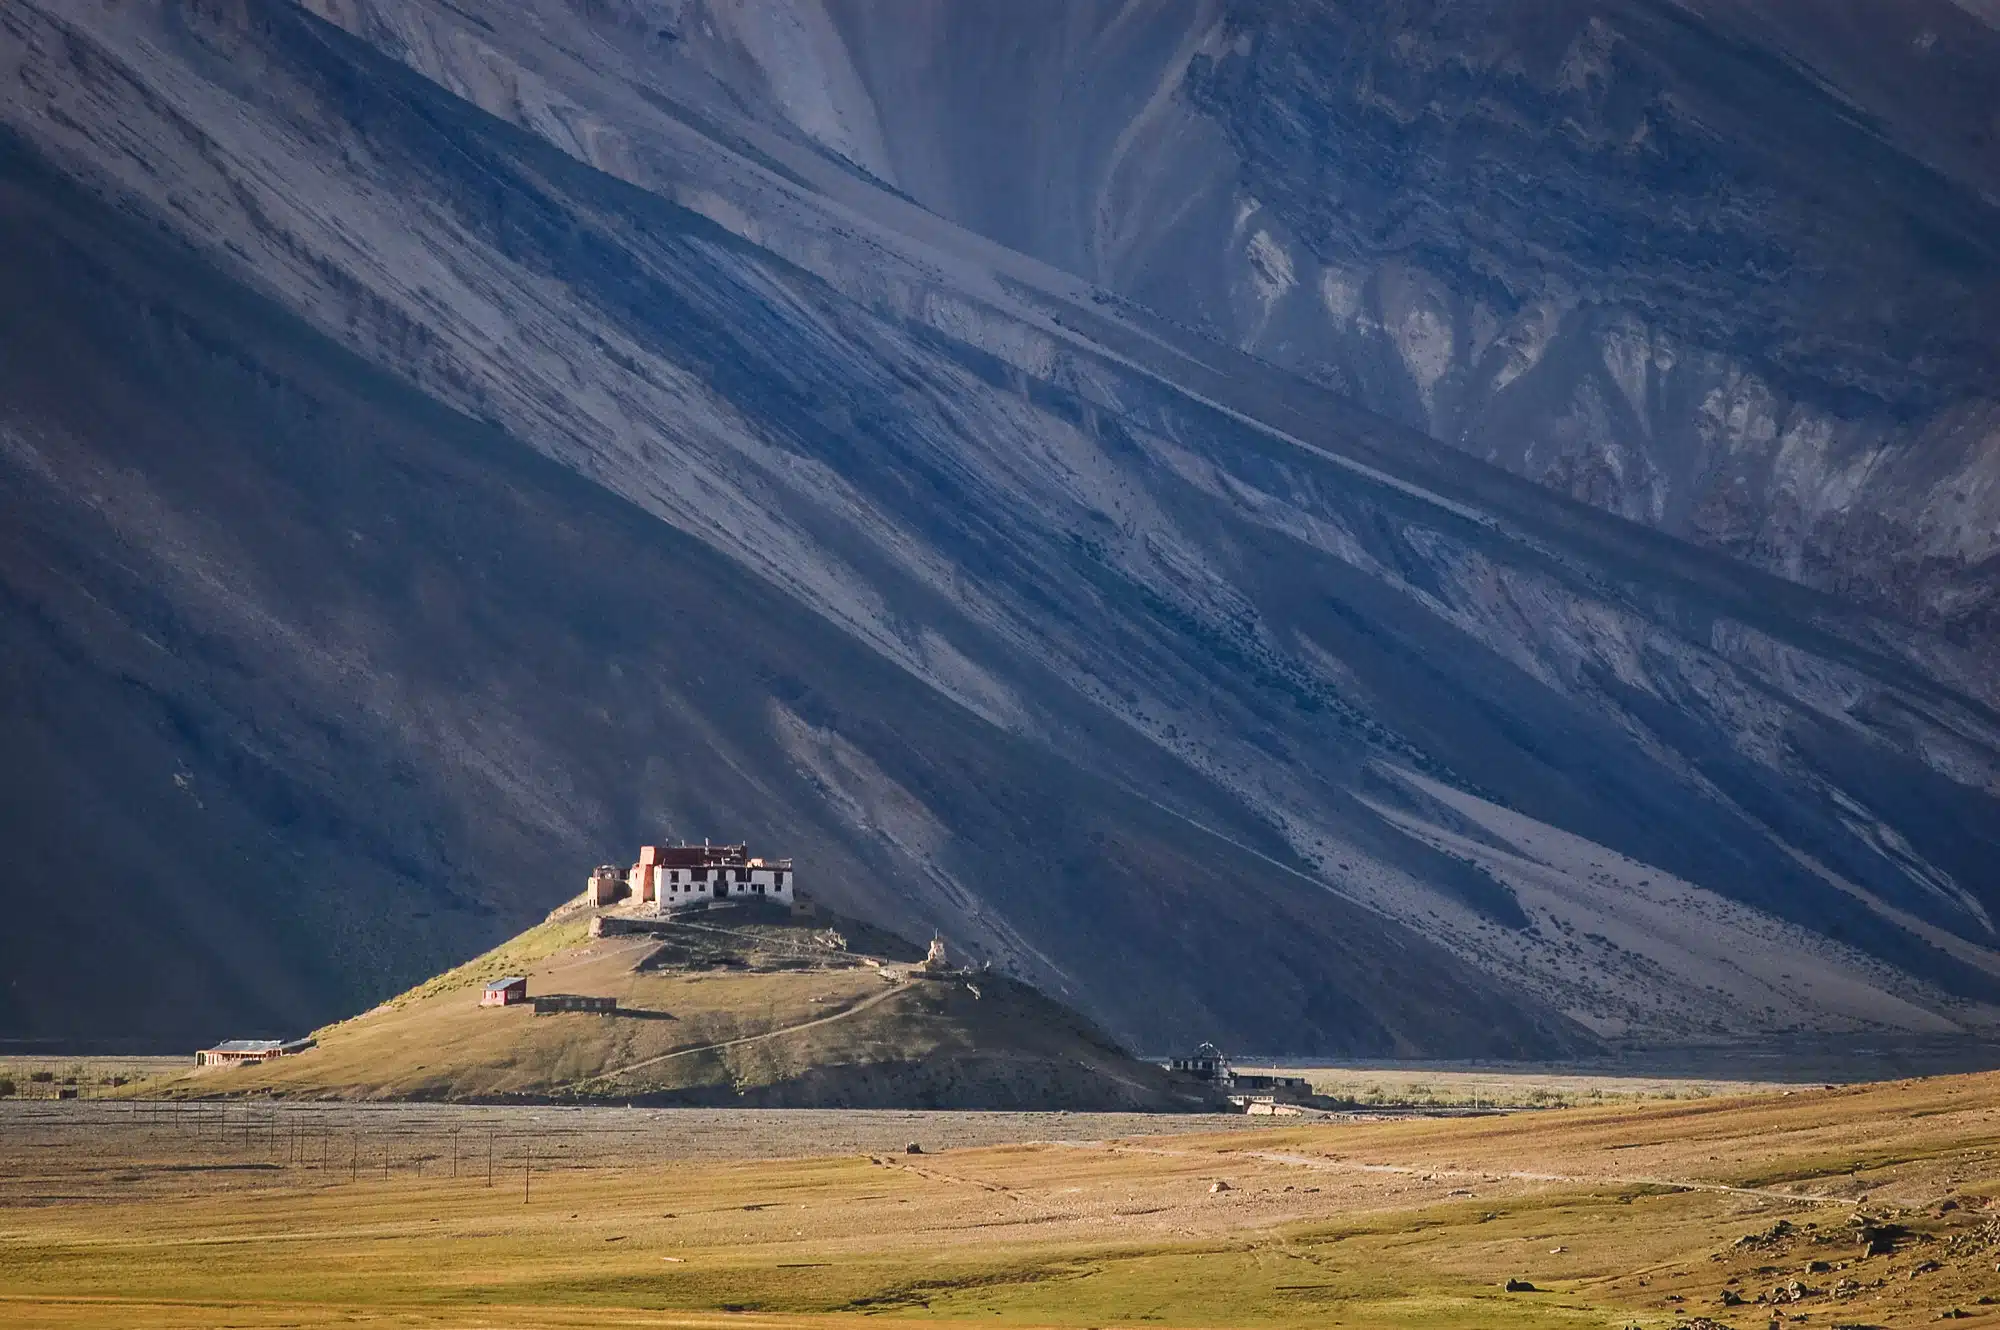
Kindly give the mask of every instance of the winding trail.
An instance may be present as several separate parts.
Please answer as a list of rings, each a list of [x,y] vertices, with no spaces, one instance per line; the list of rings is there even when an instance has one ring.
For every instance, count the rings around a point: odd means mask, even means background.
[[[581,1079],[586,1081],[609,1080],[674,1059],[717,1050],[750,1044],[846,1020],[885,1002],[902,991],[904,984],[887,985],[883,990],[839,1011],[784,1027],[722,1041],[678,1049],[634,1062]]]

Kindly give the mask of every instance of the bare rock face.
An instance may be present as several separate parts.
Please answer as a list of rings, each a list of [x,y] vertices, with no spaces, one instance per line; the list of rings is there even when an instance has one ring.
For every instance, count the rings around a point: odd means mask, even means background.
[[[1989,101],[2000,31],[1949,0],[1850,6],[1835,18],[1809,3],[1661,6],[1606,0],[1534,6],[1286,3],[935,5],[831,0],[824,5],[731,6],[716,40],[741,54],[768,113],[962,224],[1352,396],[1375,410],[1580,500],[1735,554],[1791,579],[1869,600],[1972,641],[1992,643],[2000,530],[2000,315],[2000,164]],[[811,43],[779,42],[795,21],[815,34]]]
[[[797,857],[816,894],[1064,994],[1122,1039],[1155,1048],[1215,1037],[1267,1051],[1545,1055],[1629,1040],[1980,1029],[2000,1006],[2000,715],[1989,653],[1994,486],[1984,139],[1962,127],[1955,83],[1854,64],[1857,36],[1762,14],[1606,5],[1359,17],[1351,6],[708,4],[695,0],[19,1],[0,11],[0,532],[8,796],[0,805],[15,856],[0,1033],[183,1035],[311,1024],[379,997],[542,914],[586,866],[672,826],[751,838]],[[1954,8],[1927,49],[1977,61],[1991,32]],[[96,961],[36,941],[92,928]],[[172,1009],[142,1002],[165,976],[191,976]],[[1829,107],[1883,107],[1876,134]]]
[[[1279,18],[1254,5],[1225,21],[1245,49],[1202,68],[1191,99],[1227,131],[1272,232],[1313,256],[1293,266],[1363,296],[1343,331],[1308,326],[1275,357],[1371,394],[1356,359],[1386,339],[1416,396],[1372,395],[1414,425],[1575,497],[1729,551],[1795,579],[1852,593],[1990,641],[1994,552],[2000,547],[2000,368],[1993,334],[2000,293],[2000,174],[1987,101],[1972,91],[2000,65],[2000,36],[1949,4],[1863,6],[1826,25],[1800,5],[1712,5],[1691,16],[1620,3],[1542,7],[1531,17],[1481,6],[1414,10],[1384,20],[1344,6],[1298,6]]]

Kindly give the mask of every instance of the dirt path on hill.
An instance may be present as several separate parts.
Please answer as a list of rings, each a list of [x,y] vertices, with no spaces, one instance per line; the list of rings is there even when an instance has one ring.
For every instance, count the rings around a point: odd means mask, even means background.
[[[895,984],[840,1011],[776,1029],[708,1044],[679,1049],[631,1063],[583,1079],[590,1080],[608,1080],[677,1058],[758,1042],[830,1024],[850,1018],[881,1004],[901,991],[903,984]]]
[[[533,972],[543,976],[556,974],[590,965],[598,964],[628,952],[638,952],[657,945],[657,938],[639,937],[621,945],[616,943],[602,951],[587,947],[573,959],[554,965],[545,967]]]

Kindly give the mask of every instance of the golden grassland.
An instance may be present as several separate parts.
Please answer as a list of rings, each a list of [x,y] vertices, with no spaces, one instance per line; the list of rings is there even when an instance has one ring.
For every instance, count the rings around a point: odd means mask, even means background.
[[[1750,1091],[1782,1091],[1793,1082],[1633,1074],[1598,1069],[1563,1072],[1541,1067],[1473,1071],[1412,1064],[1389,1067],[1298,1067],[1239,1060],[1238,1071],[1268,1072],[1305,1078],[1316,1093],[1346,1104],[1367,1108],[1462,1109],[1574,1107],[1654,1099],[1698,1099]]]
[[[57,1133],[0,1156],[0,1323],[28,1326],[210,1327],[342,1324],[453,1327],[848,1325],[868,1319],[1021,1326],[1601,1327],[1697,1325],[1916,1326],[1957,1311],[1971,1324],[2000,1324],[2000,1074],[1780,1094],[1555,1110],[1498,1117],[1309,1124],[1264,1131],[997,1145],[922,1154],[863,1152],[816,1157],[676,1160],[602,1153],[526,1177],[519,1139],[488,1186],[482,1171],[300,1169],[264,1162],[271,1141],[248,1129],[238,1156],[150,1127],[140,1111],[88,1133]],[[660,1114],[657,1131],[696,1130],[719,1119]],[[1875,1255],[1858,1242],[1860,1216],[1874,1222]]]

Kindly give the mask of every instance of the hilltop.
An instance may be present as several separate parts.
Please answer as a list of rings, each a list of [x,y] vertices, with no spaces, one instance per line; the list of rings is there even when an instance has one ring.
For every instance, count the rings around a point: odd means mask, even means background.
[[[1213,1107],[1196,1088],[1133,1058],[1085,1018],[1020,981],[996,974],[924,967],[924,950],[880,929],[840,917],[795,918],[782,909],[744,904],[674,921],[569,907],[499,947],[356,1017],[316,1031],[314,1048],[261,1066],[199,1070],[148,1090],[177,1096],[264,1095],[341,1099],[597,1102],[757,1106],[1181,1110]],[[616,999],[617,1011],[536,1014],[532,998],[559,995]],[[531,1001],[501,1008],[479,1005],[486,983],[515,975],[526,979]]]

